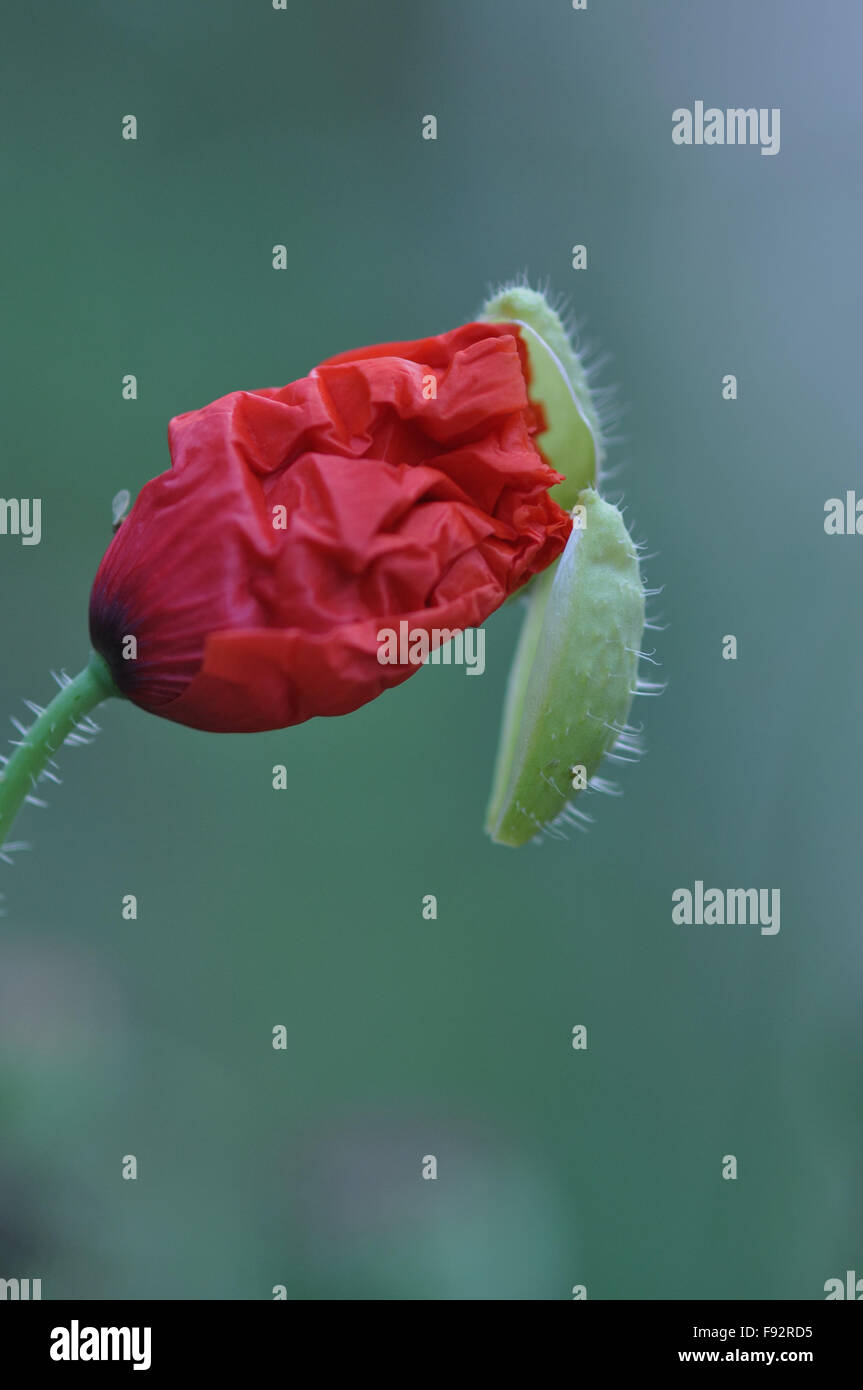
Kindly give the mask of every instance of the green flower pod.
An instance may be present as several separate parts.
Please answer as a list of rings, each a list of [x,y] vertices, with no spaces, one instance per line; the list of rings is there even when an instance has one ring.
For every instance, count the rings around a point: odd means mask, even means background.
[[[637,553],[618,509],[600,497],[592,487],[578,493],[576,522],[565,550],[557,564],[536,578],[527,596],[528,609],[508,684],[502,732],[485,828],[496,843],[521,846],[566,816],[579,815],[567,805],[589,782],[614,743],[623,754],[638,752],[626,722],[634,693],[645,614],[645,598]]]
[[[540,292],[516,285],[501,290],[485,303],[480,315],[481,321],[514,323],[518,327],[527,351],[529,369],[528,396],[532,403],[542,408],[547,428],[536,436],[536,444],[551,464],[566,480],[550,489],[550,494],[562,508],[570,511],[582,489],[596,485],[603,458],[600,421],[590,394],[586,372],[560,317]]]

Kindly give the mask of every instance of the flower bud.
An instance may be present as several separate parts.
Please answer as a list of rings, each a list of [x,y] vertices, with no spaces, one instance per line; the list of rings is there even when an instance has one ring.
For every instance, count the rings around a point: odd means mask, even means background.
[[[200,729],[221,732],[261,731],[350,712],[416,673],[417,663],[381,664],[380,631],[405,627],[427,635],[432,646],[445,634],[477,626],[561,554],[573,522],[548,493],[561,480],[532,441],[539,422],[527,396],[522,338],[511,326],[471,323],[427,339],[370,346],[340,354],[286,387],[234,392],[170,422],[171,470],[147,483],[101,562],[91,596],[91,638],[120,692],[146,711]]]

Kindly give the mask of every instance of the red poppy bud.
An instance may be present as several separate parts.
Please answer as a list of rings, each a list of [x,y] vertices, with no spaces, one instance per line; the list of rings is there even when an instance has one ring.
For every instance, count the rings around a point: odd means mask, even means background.
[[[146,485],[103,558],[94,583],[90,611],[91,642],[107,663],[119,690],[144,709],[181,723],[212,731],[260,731],[354,710],[412,674],[417,666],[380,664],[378,632],[406,620],[414,629],[453,631],[480,624],[517,589],[558,557],[571,530],[571,519],[547,494],[561,476],[548,466],[532,441],[545,423],[527,398],[525,349],[513,325],[473,323],[427,340],[368,347],[327,360],[306,377],[283,388],[236,392],[171,421],[169,432],[172,468]]]

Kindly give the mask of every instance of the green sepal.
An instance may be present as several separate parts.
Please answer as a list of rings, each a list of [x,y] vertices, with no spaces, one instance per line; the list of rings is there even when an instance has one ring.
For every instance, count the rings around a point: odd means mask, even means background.
[[[555,821],[578,792],[573,787],[573,768],[584,768],[588,782],[625,726],[635,688],[644,617],[644,594],[637,553],[619,510],[588,487],[577,496],[580,512],[564,552],[557,564],[537,577],[526,598],[528,608],[509,680],[501,736],[485,828],[495,842],[516,847],[530,840]]]
[[[547,428],[536,435],[536,443],[547,460],[566,480],[550,489],[550,495],[567,511],[574,506],[583,488],[596,485],[603,457],[600,422],[590,393],[585,369],[561,319],[541,292],[517,285],[498,292],[485,303],[480,314],[481,321],[516,324],[526,348],[529,365],[528,396],[532,403],[542,408]]]

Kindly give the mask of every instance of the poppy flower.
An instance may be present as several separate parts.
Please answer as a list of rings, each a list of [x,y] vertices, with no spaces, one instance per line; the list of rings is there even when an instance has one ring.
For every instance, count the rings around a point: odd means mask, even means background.
[[[516,283],[488,299],[479,320],[431,338],[361,348],[327,359],[304,378],[281,388],[234,392],[169,424],[172,469],[145,485],[129,517],[121,522],[96,574],[90,601],[91,658],[77,677],[55,676],[61,689],[47,707],[25,701],[35,720],[28,728],[15,718],[14,752],[0,758],[0,861],[22,846],[6,839],[22,803],[39,804],[42,781],[57,782],[54,754],[65,744],[88,742],[97,729],[89,714],[103,701],[120,694],[146,711],[201,730],[258,732],[350,712],[408,678],[436,646],[484,619],[530,580],[522,631],[511,669],[486,827],[495,842],[514,846],[583,819],[572,796],[610,787],[595,773],[606,756],[629,762],[639,752],[638,731],[626,722],[632,697],[662,690],[637,676],[645,594],[637,553],[618,510],[598,493],[604,449],[601,422],[584,365],[558,314],[541,293]],[[394,660],[390,639],[397,629],[411,635]]]
[[[326,360],[304,378],[278,389],[238,391],[170,421],[171,470],[148,483],[114,537],[95,577],[90,606],[90,636],[121,694],[151,713],[207,731],[262,731],[352,711],[415,673],[414,664],[381,664],[378,633],[403,621],[430,634],[481,625],[512,593],[559,557],[572,521],[548,493],[563,477],[548,465],[533,441],[544,424],[541,409],[528,398],[526,350],[517,328],[500,324],[471,323],[435,337],[358,349]]]

